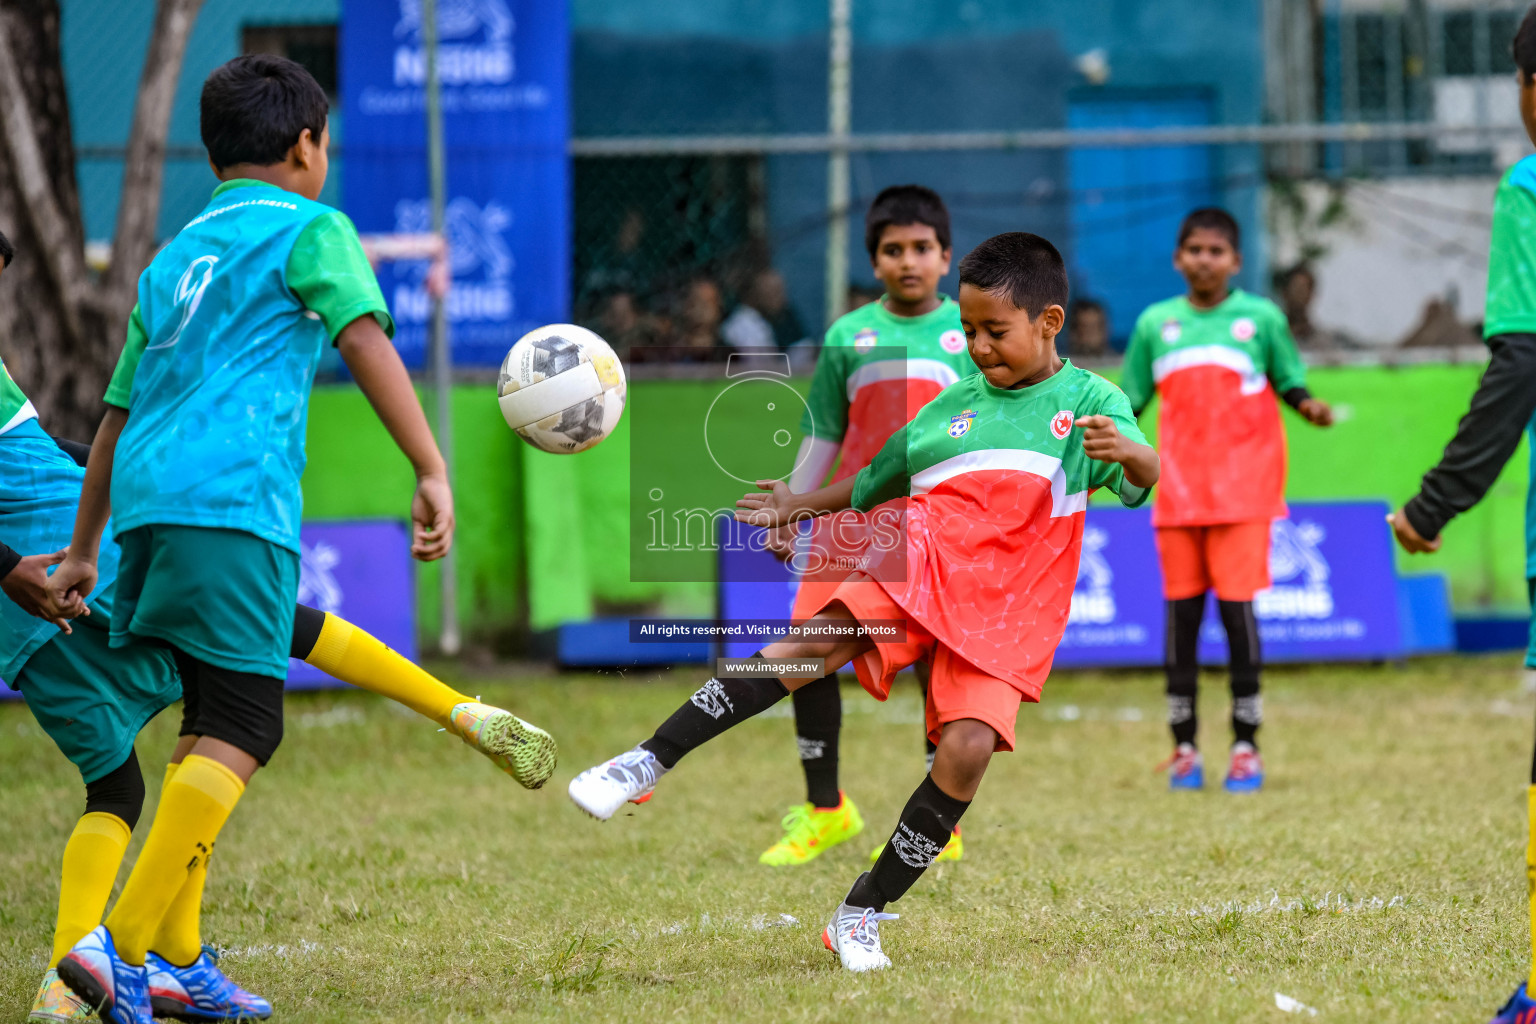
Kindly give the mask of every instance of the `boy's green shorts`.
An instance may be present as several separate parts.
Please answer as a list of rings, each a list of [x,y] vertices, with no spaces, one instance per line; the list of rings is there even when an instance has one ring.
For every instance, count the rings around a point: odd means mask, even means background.
[[[244,531],[180,525],[147,525],[124,532],[117,537],[121,551],[112,618],[113,647],[147,639],[167,642],[194,658],[217,667],[281,679],[286,678],[301,568],[297,553]]]
[[[88,616],[73,620],[73,634],[59,633],[32,654],[14,680],[37,721],[80,772],[87,785],[117,768],[126,760],[138,733],[150,719],[181,697],[180,679],[170,652],[158,644],[138,643],[112,648],[106,621],[95,622]]]

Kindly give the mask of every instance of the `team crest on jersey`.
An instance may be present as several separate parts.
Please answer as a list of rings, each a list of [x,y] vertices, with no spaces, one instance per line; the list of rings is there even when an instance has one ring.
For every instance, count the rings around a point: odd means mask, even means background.
[[[1239,341],[1247,341],[1253,338],[1256,332],[1256,322],[1252,319],[1245,316],[1234,321],[1231,326],[1230,331],[1232,338]]]
[[[857,352],[866,352],[874,348],[877,342],[878,336],[878,331],[869,327],[856,332],[853,338],[853,346]]]
[[[973,424],[976,414],[973,410],[966,410],[959,414],[952,417],[948,429],[949,436],[957,439],[963,437],[969,430]]]
[[[1177,319],[1171,319],[1164,322],[1161,328],[1161,337],[1164,342],[1170,344],[1177,342],[1180,338],[1182,333],[1182,325]]]
[[[957,354],[967,349],[966,340],[963,332],[956,330],[944,331],[939,340],[940,347],[949,354]]]
[[[1050,428],[1053,435],[1058,439],[1065,439],[1072,429],[1074,421],[1074,411],[1065,409],[1058,412],[1050,421]]]

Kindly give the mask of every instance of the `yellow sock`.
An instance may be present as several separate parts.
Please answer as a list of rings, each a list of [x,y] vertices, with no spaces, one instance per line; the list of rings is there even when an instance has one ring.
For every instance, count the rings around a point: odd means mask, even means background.
[[[1528,787],[1528,802],[1529,838],[1527,850],[1527,867],[1531,925],[1531,931],[1533,939],[1532,964],[1527,987],[1527,993],[1536,992],[1536,784]]]
[[[201,954],[200,911],[208,864],[212,850],[191,869],[185,882],[167,908],[149,948],[171,963],[180,966],[188,966]],[[166,768],[165,787],[169,787],[179,765],[170,763]]]
[[[444,726],[449,725],[449,715],[455,705],[472,700],[440,681],[363,630],[333,614],[326,613],[322,631],[305,662],[346,683],[385,696]]]
[[[173,775],[162,796],[146,842],[115,906],[106,922],[120,955],[128,964],[141,964],[163,918],[194,869],[206,860],[222,827],[246,787],[229,767],[197,755],[188,755]]]
[[[125,821],[115,815],[104,812],[88,812],[79,819],[64,851],[57,918],[50,963],[53,967],[84,936],[99,925],[130,838],[131,830]]]

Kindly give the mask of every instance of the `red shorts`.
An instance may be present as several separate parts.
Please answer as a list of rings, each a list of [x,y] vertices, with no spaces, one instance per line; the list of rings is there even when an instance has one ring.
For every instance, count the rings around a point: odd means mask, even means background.
[[[925,710],[927,737],[937,744],[946,723],[963,719],[976,719],[988,725],[998,734],[997,751],[1013,751],[1015,742],[1015,724],[1021,702],[1032,700],[1011,683],[976,668],[947,647],[896,603],[882,586],[861,573],[838,585],[817,611],[839,601],[860,621],[884,620],[905,622],[905,640],[875,643],[874,648],[853,660],[859,681],[874,698],[885,701],[898,671],[923,660],[932,665]]]
[[[1178,600],[1202,595],[1213,588],[1221,601],[1251,601],[1255,593],[1271,585],[1268,562],[1271,524],[1268,520],[1191,527],[1159,527],[1155,532],[1164,581],[1164,594],[1168,600]]]

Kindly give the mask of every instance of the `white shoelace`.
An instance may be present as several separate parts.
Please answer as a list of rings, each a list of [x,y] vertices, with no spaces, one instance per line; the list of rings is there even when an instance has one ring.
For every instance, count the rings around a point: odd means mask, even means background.
[[[849,932],[849,939],[867,950],[874,950],[878,944],[878,934],[877,927],[879,922],[898,919],[900,915],[880,912],[876,912],[871,908],[865,910]]]
[[[619,755],[607,764],[605,774],[615,782],[638,793],[654,787],[659,777],[667,771],[651,753],[639,747]]]

